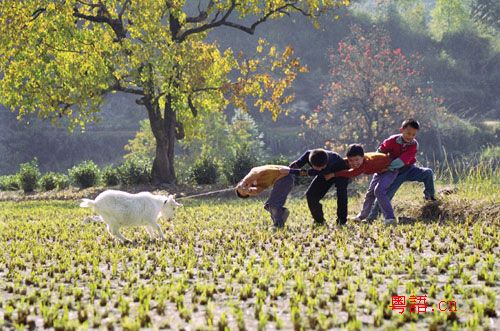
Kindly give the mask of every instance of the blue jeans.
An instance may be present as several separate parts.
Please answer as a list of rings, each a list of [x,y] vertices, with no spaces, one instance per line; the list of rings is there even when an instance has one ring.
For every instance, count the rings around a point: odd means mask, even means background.
[[[410,181],[420,182],[424,183],[424,196],[427,198],[434,197],[435,193],[433,173],[432,169],[428,168],[418,167],[414,165],[406,166],[399,170],[399,173],[388,189],[387,193],[387,197],[390,201],[392,199],[399,188],[403,183],[407,181],[412,182]],[[376,202],[373,206],[370,213],[367,218],[369,220],[373,220],[377,218],[380,212],[380,205]]]
[[[398,172],[388,171],[382,173],[375,173],[370,183],[369,188],[365,196],[362,210],[358,216],[362,219],[365,219],[368,215],[376,199],[379,205],[382,210],[385,219],[395,219],[394,212],[390,200],[387,196],[388,189],[394,180],[398,176]]]
[[[286,202],[288,196],[293,187],[294,180],[293,175],[289,174],[288,175],[276,181],[273,186],[272,190],[268,199],[265,203],[264,208],[270,212],[272,217],[275,224],[282,226],[282,222],[283,214],[285,210],[284,206]]]

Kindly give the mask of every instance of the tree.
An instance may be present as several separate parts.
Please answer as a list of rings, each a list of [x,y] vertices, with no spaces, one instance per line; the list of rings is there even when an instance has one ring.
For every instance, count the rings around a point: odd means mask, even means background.
[[[323,134],[328,143],[340,149],[349,143],[356,142],[365,144],[368,149],[375,148],[379,142],[393,132],[406,117],[417,117],[428,127],[438,122],[436,115],[439,111],[438,100],[432,97],[430,89],[420,85],[420,74],[422,70],[417,56],[406,57],[400,49],[392,49],[386,32],[375,27],[369,33],[355,24],[351,28],[351,34],[339,43],[337,51],[330,51],[331,79],[325,87],[325,94],[321,104],[310,117],[303,117],[307,124]]]
[[[467,9],[462,0],[436,0],[435,6],[431,13],[431,20],[429,26],[431,33],[436,40],[441,40],[441,39],[445,33],[460,31],[470,23],[470,17]]]
[[[493,0],[473,0],[471,7],[471,12],[470,14],[473,21],[483,24],[492,28],[498,33],[500,29],[500,2]]]
[[[177,164],[188,167],[201,158],[208,158],[222,164],[228,159],[235,158],[237,153],[245,148],[254,156],[258,157],[261,162],[267,155],[264,147],[263,136],[253,118],[247,112],[237,109],[229,122],[224,113],[218,113],[214,112],[209,114],[198,124],[192,133],[179,143],[180,151]],[[125,146],[125,150],[130,152],[124,156],[125,159],[144,158],[151,159],[154,155],[154,137],[147,119],[141,122],[141,128],[134,138],[129,140],[129,144]]]
[[[293,13],[305,14],[315,22],[321,13],[348,4],[348,0],[294,0],[239,1],[213,0],[200,0],[197,9],[184,0],[119,1],[115,0],[81,0],[59,1],[45,0],[28,2],[6,0],[0,3],[0,102],[21,116],[32,112],[56,122],[61,118],[70,118],[73,127],[82,126],[95,118],[105,95],[114,92],[123,92],[137,96],[137,102],[146,108],[156,145],[152,174],[154,184],[175,182],[174,159],[175,139],[182,139],[206,112],[223,110],[229,103],[246,110],[249,96],[261,111],[268,110],[275,116],[294,98],[287,90],[299,71],[305,71],[293,54],[293,49],[288,47],[281,52],[263,40],[259,41],[256,58],[247,58],[242,54],[233,54],[232,49],[221,50],[217,43],[206,41],[209,31],[223,27],[253,35],[258,26],[270,20],[277,20]]]

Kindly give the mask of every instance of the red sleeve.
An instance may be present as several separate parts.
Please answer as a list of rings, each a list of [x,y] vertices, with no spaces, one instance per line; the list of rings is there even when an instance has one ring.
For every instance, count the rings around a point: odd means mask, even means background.
[[[380,145],[377,150],[378,152],[387,154],[388,153],[390,152],[391,148],[391,139],[393,138],[389,138],[385,140],[380,144]]]
[[[335,172],[335,177],[346,177],[348,178],[355,177],[362,174],[364,170],[364,168],[362,165],[360,168],[354,169],[343,170],[338,172]]]
[[[418,143],[417,143],[410,145],[406,151],[402,153],[399,157],[401,159],[405,165],[409,165],[414,163],[416,162],[416,158]]]

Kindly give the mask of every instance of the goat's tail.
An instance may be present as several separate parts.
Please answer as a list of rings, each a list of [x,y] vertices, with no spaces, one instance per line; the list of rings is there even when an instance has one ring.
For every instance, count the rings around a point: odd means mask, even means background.
[[[83,200],[82,198],[82,201],[79,206],[85,208],[93,207],[95,203],[94,200],[92,200],[84,198]]]

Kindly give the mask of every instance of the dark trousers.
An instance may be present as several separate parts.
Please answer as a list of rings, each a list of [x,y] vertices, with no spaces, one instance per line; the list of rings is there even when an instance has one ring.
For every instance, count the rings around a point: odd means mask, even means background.
[[[306,193],[307,201],[309,208],[315,223],[322,224],[325,222],[322,205],[320,201],[325,195],[331,187],[331,186],[335,184],[337,191],[337,223],[344,224],[347,222],[348,204],[347,190],[348,178],[339,177],[331,179],[327,181],[323,176],[316,176],[311,183]]]

